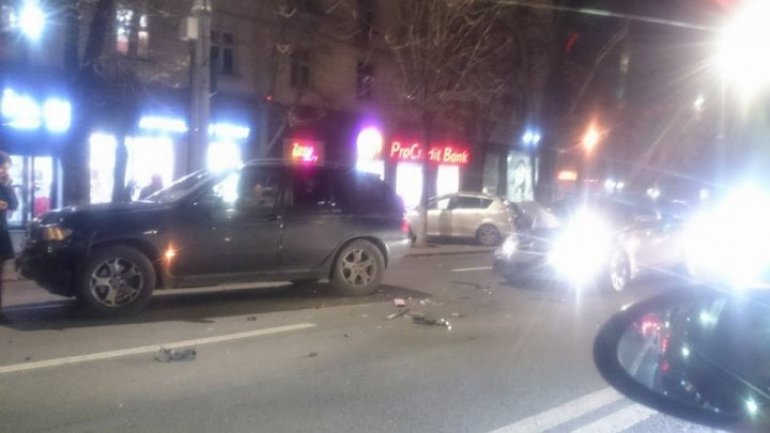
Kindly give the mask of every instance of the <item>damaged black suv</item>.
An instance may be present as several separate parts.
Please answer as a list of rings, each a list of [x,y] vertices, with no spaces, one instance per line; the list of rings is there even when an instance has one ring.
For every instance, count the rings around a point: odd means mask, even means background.
[[[236,170],[217,173],[206,171],[193,173],[142,201],[120,204],[108,204],[72,207],[50,212],[30,225],[25,248],[16,263],[20,273],[53,293],[75,297],[92,310],[105,315],[125,314],[137,311],[146,305],[155,289],[204,286],[251,281],[287,281],[307,283],[328,279],[333,290],[346,295],[370,294],[379,286],[387,266],[404,255],[409,245],[408,226],[405,222],[403,203],[393,190],[376,176],[337,166],[295,166],[273,161],[253,161]]]

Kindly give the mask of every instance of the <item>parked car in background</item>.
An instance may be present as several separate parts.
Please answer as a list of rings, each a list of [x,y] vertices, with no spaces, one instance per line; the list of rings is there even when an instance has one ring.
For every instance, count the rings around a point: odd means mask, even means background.
[[[254,161],[239,169],[221,173],[196,172],[139,202],[75,207],[49,212],[30,226],[26,247],[16,262],[20,272],[53,293],[75,297],[96,312],[111,315],[137,311],[147,303],[155,289],[202,286],[239,282],[287,280],[301,284],[329,278],[333,290],[346,295],[365,295],[376,290],[388,265],[405,254],[410,244],[402,200],[378,177],[346,168],[323,166],[292,166],[279,162]]]
[[[515,231],[516,218],[524,214],[519,207],[503,199],[498,197],[477,193],[467,193],[462,192],[431,198],[428,203],[428,236],[463,238],[474,239],[480,244],[490,246],[498,245],[504,238]],[[419,207],[409,211],[407,215],[411,229],[413,239],[417,232],[417,227],[420,220]]]

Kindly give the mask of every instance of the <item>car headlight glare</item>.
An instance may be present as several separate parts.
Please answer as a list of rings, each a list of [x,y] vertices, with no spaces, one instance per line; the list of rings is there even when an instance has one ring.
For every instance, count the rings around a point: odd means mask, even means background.
[[[69,238],[73,234],[72,230],[55,225],[51,225],[43,228],[42,236],[45,241],[54,242],[58,242],[63,241]]]
[[[556,271],[571,283],[579,287],[587,283],[596,276],[604,264],[608,262],[612,241],[612,236],[608,223],[597,215],[585,210],[576,215],[567,223],[559,237],[555,240],[550,253],[549,260]]]
[[[515,253],[518,247],[518,242],[515,236],[508,236],[501,247],[501,249],[504,255],[509,256]]]

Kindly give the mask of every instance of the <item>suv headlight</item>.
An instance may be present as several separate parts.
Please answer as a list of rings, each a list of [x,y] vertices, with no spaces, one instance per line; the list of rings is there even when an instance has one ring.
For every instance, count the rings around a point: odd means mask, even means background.
[[[72,235],[73,231],[69,229],[62,227],[58,225],[49,225],[42,228],[42,236],[45,241],[54,242],[58,242],[63,241],[67,239]]]
[[[510,256],[515,253],[518,247],[518,241],[515,235],[512,235],[507,237],[501,247],[502,253],[506,256]]]

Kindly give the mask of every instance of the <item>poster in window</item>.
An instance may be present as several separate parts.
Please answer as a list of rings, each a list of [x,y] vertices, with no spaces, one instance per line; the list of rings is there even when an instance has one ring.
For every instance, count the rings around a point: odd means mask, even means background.
[[[515,202],[530,201],[534,200],[532,159],[528,154],[516,152],[508,154],[507,187],[507,197],[510,201]]]

